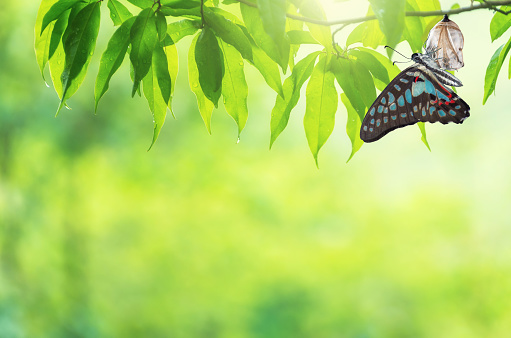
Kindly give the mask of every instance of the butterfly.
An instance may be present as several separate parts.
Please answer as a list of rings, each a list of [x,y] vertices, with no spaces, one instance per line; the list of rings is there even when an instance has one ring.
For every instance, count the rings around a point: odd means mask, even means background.
[[[398,74],[380,94],[369,109],[362,122],[360,133],[361,139],[367,143],[376,141],[395,129],[421,122],[440,123],[445,124],[453,122],[459,124],[469,117],[470,106],[448,87],[450,86],[461,87],[461,81],[446,71],[441,69],[432,57],[427,54],[413,53],[411,59],[416,63]]]

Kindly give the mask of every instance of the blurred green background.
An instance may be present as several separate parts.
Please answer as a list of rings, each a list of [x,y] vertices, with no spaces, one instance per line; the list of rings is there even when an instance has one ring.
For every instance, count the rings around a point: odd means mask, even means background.
[[[483,108],[482,104],[484,71],[492,54],[509,35],[491,45],[488,29],[492,13],[484,10],[452,17],[465,34],[465,67],[456,74],[466,84],[458,92],[471,106],[471,117],[462,125],[427,125],[431,153],[422,145],[418,127],[399,129],[374,144],[365,145],[346,166],[351,147],[345,132],[346,115],[344,107],[339,107],[335,132],[320,153],[320,170],[316,169],[303,132],[304,101],[293,111],[290,125],[269,152],[269,119],[275,96],[252,67],[247,65],[250,119],[238,145],[235,124],[221,108],[213,116],[213,136],[206,132],[187,82],[186,61],[188,38],[177,45],[182,59],[174,101],[177,120],[169,117],[155,146],[147,153],[152,136],[152,118],[143,98],[130,99],[131,86],[126,62],[94,115],[93,86],[100,57],[112,28],[105,5],[99,43],[84,85],[68,103],[72,108],[54,116],[59,100],[52,88],[47,88],[39,75],[33,50],[33,28],[39,0],[3,1],[0,23],[0,337],[432,337],[510,337],[511,326],[511,211],[511,146],[509,96],[511,86],[505,66],[496,93]],[[364,14],[368,3],[354,1],[327,8],[331,19]],[[411,52],[404,43],[398,47],[405,54]],[[453,3],[445,0],[444,9]]]

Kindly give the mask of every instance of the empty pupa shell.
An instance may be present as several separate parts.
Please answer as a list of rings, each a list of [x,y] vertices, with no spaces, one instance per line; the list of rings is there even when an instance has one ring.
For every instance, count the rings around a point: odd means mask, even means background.
[[[442,69],[454,70],[462,68],[464,65],[462,52],[464,44],[464,38],[459,26],[445,15],[443,19],[434,26],[429,33],[426,43],[426,52],[434,59]]]

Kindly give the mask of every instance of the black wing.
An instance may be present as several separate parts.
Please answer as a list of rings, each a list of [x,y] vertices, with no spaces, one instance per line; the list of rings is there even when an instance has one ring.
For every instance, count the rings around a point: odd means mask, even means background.
[[[420,122],[428,122],[433,123],[438,121],[444,124],[451,123],[462,123],[469,115],[470,106],[451,90],[440,83],[432,72],[423,67],[414,64],[397,75],[381,93],[369,109],[362,123],[360,134],[361,139],[366,143],[377,141],[391,131],[402,127]]]

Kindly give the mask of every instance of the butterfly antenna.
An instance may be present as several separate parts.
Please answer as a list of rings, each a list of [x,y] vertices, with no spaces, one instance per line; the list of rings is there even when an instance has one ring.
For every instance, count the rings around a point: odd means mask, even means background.
[[[412,60],[408,61],[394,61],[393,64],[394,65],[397,63],[408,63]]]
[[[388,48],[392,50],[405,58],[410,60],[412,59],[404,55],[398,51],[391,47],[386,45],[384,48]]]

